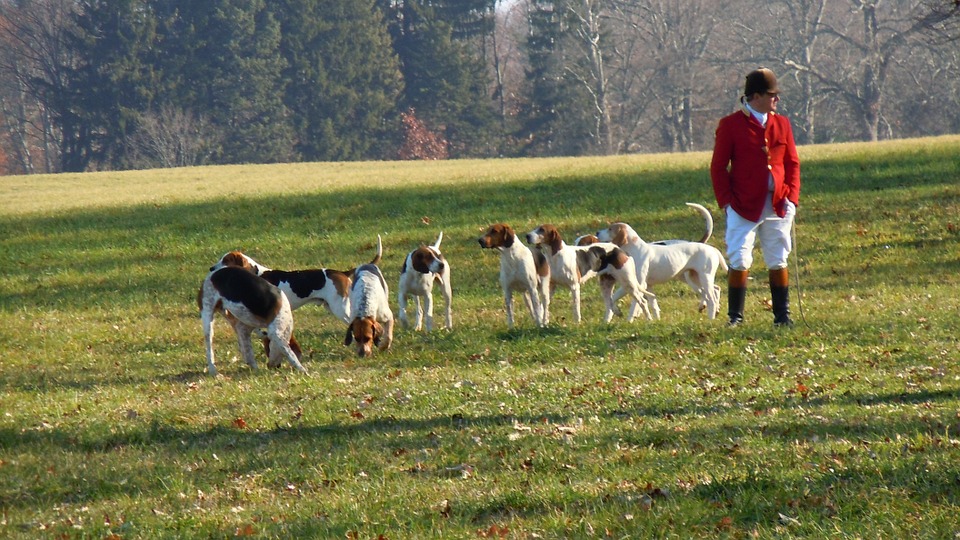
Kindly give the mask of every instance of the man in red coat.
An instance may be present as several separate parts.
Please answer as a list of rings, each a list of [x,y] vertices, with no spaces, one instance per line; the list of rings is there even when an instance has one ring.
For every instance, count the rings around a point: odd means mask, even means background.
[[[789,119],[775,113],[780,97],[777,80],[771,69],[761,68],[749,73],[746,77],[740,110],[722,118],[718,124],[710,170],[716,199],[726,216],[726,241],[730,270],[728,277],[728,314],[731,327],[742,323],[748,273],[753,261],[753,248],[758,237],[768,271],[775,326],[793,326],[789,311],[788,270],[788,256],[791,250],[791,231],[800,193],[800,165]]]

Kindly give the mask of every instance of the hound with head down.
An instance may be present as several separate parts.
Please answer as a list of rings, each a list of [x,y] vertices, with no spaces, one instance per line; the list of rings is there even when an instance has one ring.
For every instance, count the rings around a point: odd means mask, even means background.
[[[596,236],[602,241],[611,242],[623,248],[635,260],[637,281],[643,289],[675,279],[683,279],[699,296],[699,310],[706,310],[708,317],[713,320],[719,312],[720,288],[715,283],[716,272],[720,269],[727,270],[727,265],[721,252],[717,249],[707,244],[696,242],[677,242],[664,245],[644,242],[629,224],[617,222],[598,232]],[[655,319],[660,317],[659,307],[655,299],[650,303]]]
[[[503,290],[508,329],[514,327],[514,316],[512,298],[514,292],[520,292],[536,326],[543,326],[543,304],[547,298],[549,286],[549,268],[543,255],[539,251],[535,254],[525,245],[519,241],[513,229],[505,223],[492,224],[478,240],[481,247],[487,249],[498,249],[500,253],[500,284]]]
[[[394,317],[388,302],[389,291],[387,283],[377,265],[365,264],[356,268],[350,294],[353,315],[345,336],[344,345],[348,346],[355,342],[358,356],[367,357],[371,355],[373,346],[377,346],[382,351],[389,349],[393,340]],[[380,238],[378,234],[378,245],[380,245]]]
[[[564,242],[559,231],[553,224],[543,224],[526,235],[527,243],[539,247],[550,267],[550,291],[544,304],[544,325],[549,321],[549,306],[555,283],[570,288],[572,299],[573,320],[578,323],[581,321],[580,298],[580,284],[599,274],[599,267],[590,259],[594,257],[580,252],[604,253],[602,266],[604,273],[615,278],[615,282],[622,287],[622,291],[615,293],[601,287],[607,311],[604,320],[609,321],[618,310],[615,303],[614,296],[618,299],[624,295],[629,294],[633,297],[643,297],[649,295],[642,286],[636,283],[636,274],[628,271],[633,262],[629,257],[623,257],[616,254],[617,246],[608,242],[601,242],[583,246],[570,246]],[[635,311],[631,311],[630,320],[635,315]],[[647,303],[641,302],[640,308]]]
[[[420,331],[424,322],[427,333],[433,330],[433,298],[432,293],[435,282],[439,282],[445,302],[445,327],[452,330],[452,290],[450,278],[451,272],[450,266],[440,251],[440,246],[443,236],[442,231],[433,246],[422,246],[410,252],[405,259],[400,271],[398,297],[398,317],[405,329],[410,326],[407,316],[407,303],[411,300],[416,310],[415,330]]]
[[[350,322],[350,306],[349,291],[353,270],[341,271],[324,268],[289,271],[275,270],[266,267],[240,251],[231,251],[222,256],[218,262],[211,267],[211,271],[227,266],[242,267],[259,276],[281,289],[289,299],[292,309],[297,309],[309,303],[319,304],[327,308],[332,315],[345,322]],[[370,264],[378,264],[382,253],[378,252]]]
[[[214,315],[218,312],[224,315],[235,331],[242,358],[252,369],[258,369],[251,343],[251,336],[254,330],[263,328],[270,341],[279,345],[268,348],[268,367],[279,367],[284,357],[297,371],[306,372],[299,360],[300,350],[293,337],[293,319],[290,304],[285,294],[278,288],[243,268],[228,266],[211,271],[203,282],[198,299],[206,348],[208,374],[215,376],[217,372],[214,361],[213,338]]]

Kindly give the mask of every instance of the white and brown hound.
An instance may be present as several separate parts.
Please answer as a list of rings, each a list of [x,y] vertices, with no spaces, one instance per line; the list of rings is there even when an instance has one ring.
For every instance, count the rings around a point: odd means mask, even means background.
[[[376,346],[383,352],[392,345],[394,320],[388,301],[389,292],[387,283],[378,266],[370,263],[356,267],[350,294],[353,311],[352,319],[348,327],[344,342],[345,347],[355,342],[358,356],[365,357],[372,355],[372,347]],[[381,242],[378,234],[378,247]]]
[[[620,299],[628,295],[646,316],[648,320],[653,318],[649,309],[648,299],[655,302],[655,295],[642,288],[636,280],[636,272],[633,259],[623,250],[619,248],[609,250],[596,244],[590,246],[586,249],[578,251],[577,260],[582,274],[587,269],[598,273],[602,292],[607,307],[604,322],[610,322],[614,314],[622,314],[616,304]],[[636,314],[636,309],[631,309],[627,317],[628,322],[632,321]],[[619,285],[616,291],[612,292],[613,284]]]
[[[633,305],[639,308],[644,313],[648,320],[653,318],[648,305],[656,301],[655,295],[640,287],[636,279],[635,262],[626,252],[619,248],[612,250],[605,248],[597,250],[595,245],[602,242],[594,235],[588,234],[577,237],[575,241],[577,246],[592,246],[593,248],[578,253],[578,264],[582,267],[588,267],[597,273],[603,297],[607,305],[607,311],[605,317],[605,322],[610,322],[614,314],[623,315],[617,304],[620,298],[629,295],[634,301]],[[632,321],[638,310],[632,308],[628,315],[628,321]],[[622,284],[615,292],[614,287],[618,284]]]
[[[714,283],[718,269],[728,270],[722,253],[710,245],[698,242],[672,242],[666,245],[644,242],[629,224],[617,222],[598,232],[597,236],[600,240],[613,243],[623,248],[635,261],[638,282],[641,288],[646,289],[653,285],[664,283],[673,279],[683,279],[699,296],[699,310],[706,310],[708,317],[713,320],[719,312],[720,287]],[[650,304],[654,317],[659,319],[660,311],[655,298]]]
[[[578,324],[581,320],[580,301],[580,285],[599,273],[588,258],[578,258],[578,253],[592,249],[600,250],[609,255],[617,249],[617,245],[607,242],[594,243],[588,246],[573,246],[565,244],[558,229],[552,224],[543,224],[526,235],[527,243],[539,247],[550,267],[550,293],[544,303],[543,316],[544,324],[549,323],[549,306],[556,283],[567,287],[571,290],[573,318]],[[623,271],[623,267],[632,263],[629,257],[609,257],[604,259],[607,263],[606,273],[614,277],[623,290],[616,298],[628,293],[632,296],[648,294],[643,287],[633,283],[636,277],[635,272],[632,280],[629,272]],[[613,299],[614,293],[601,286],[607,312],[604,319],[609,321],[618,310]],[[631,311],[631,320],[636,312]],[[646,303],[639,303],[640,308]]]
[[[427,333],[433,330],[433,300],[432,293],[435,282],[439,282],[445,302],[445,323],[447,330],[452,329],[452,290],[450,278],[451,272],[450,266],[440,251],[440,245],[444,234],[441,231],[436,241],[432,246],[421,246],[409,253],[405,259],[400,271],[398,294],[398,318],[405,329],[410,326],[406,312],[408,301],[412,301],[416,309],[415,330],[420,331],[424,322]]]
[[[543,318],[543,305],[549,293],[549,282],[550,270],[545,258],[539,251],[535,254],[525,245],[519,241],[513,229],[505,223],[498,223],[490,226],[486,232],[478,240],[481,247],[487,249],[498,249],[500,253],[500,284],[503,290],[508,329],[514,327],[514,315],[512,301],[513,292],[520,292],[535,324],[541,326],[545,325]]]
[[[351,317],[349,291],[353,270],[341,271],[324,268],[288,271],[274,270],[263,265],[239,251],[231,251],[221,257],[219,261],[211,267],[211,271],[227,266],[235,266],[245,268],[281,289],[287,296],[293,311],[309,303],[324,305],[334,316],[349,324]],[[378,264],[383,250],[379,248],[371,264]]]
[[[214,361],[213,338],[214,315],[218,312],[223,314],[235,331],[242,358],[252,369],[258,369],[251,343],[251,335],[255,329],[265,329],[268,340],[281,346],[268,347],[268,367],[279,367],[284,357],[293,367],[302,372],[307,372],[299,361],[300,349],[293,337],[293,320],[291,306],[285,294],[278,288],[243,268],[228,266],[211,271],[203,282],[198,299],[206,348],[208,374],[215,376],[217,372]]]

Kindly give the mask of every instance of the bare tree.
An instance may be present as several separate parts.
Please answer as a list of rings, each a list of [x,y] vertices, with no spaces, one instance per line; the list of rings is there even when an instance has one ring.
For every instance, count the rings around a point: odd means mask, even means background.
[[[14,159],[14,162],[5,164],[8,172],[30,174],[34,172],[34,167],[32,151],[32,132],[31,128],[32,120],[36,115],[29,106],[36,102],[27,96],[24,80],[19,63],[12,59],[8,65],[6,58],[3,63],[9,67],[0,79],[0,122],[8,138],[2,146],[6,149],[6,154]],[[5,48],[2,54],[6,57],[11,49]]]
[[[134,168],[163,168],[204,165],[218,148],[221,138],[215,128],[201,115],[195,115],[170,105],[165,105],[157,111],[143,115],[130,144],[130,165]]]
[[[950,42],[960,40],[960,1],[956,0],[926,0],[920,11],[920,15],[927,25],[931,33],[941,36],[943,42]]]
[[[789,72],[780,74],[790,76],[795,80],[798,91],[789,97],[790,109],[794,120],[795,136],[798,143],[803,144],[816,142],[817,114],[819,106],[825,99],[824,94],[820,92],[813,75],[807,70],[795,67],[819,65],[823,56],[835,48],[837,38],[817,32],[822,26],[827,15],[827,0],[786,0],[767,5],[769,17],[788,22],[776,26],[778,33],[772,34],[761,28],[769,45],[763,49],[773,54],[771,67],[784,66],[790,68]]]
[[[821,91],[841,97],[850,106],[853,118],[859,127],[860,139],[872,141],[879,140],[882,126],[887,129],[886,138],[894,136],[884,116],[884,102],[886,86],[890,73],[901,55],[906,55],[923,34],[944,20],[945,12],[927,10],[922,0],[888,3],[878,0],[850,0],[850,18],[829,18],[819,21],[816,32],[821,35],[836,38],[839,47],[831,49],[833,54],[816,63],[807,63],[802,58],[784,60],[786,64],[801,74],[814,80]]]
[[[497,103],[501,135],[501,154],[506,150],[508,135],[513,129],[511,122],[516,116],[521,85],[524,77],[522,51],[522,44],[526,37],[527,26],[525,13],[529,6],[527,0],[498,0],[495,13],[495,25],[490,36],[492,55],[486,55],[493,75],[493,96]]]
[[[713,87],[710,74],[713,70],[707,59],[715,29],[719,22],[718,4],[709,0],[615,0],[613,4],[612,15],[622,27],[616,55],[622,60],[618,87],[623,89],[621,109],[630,120],[622,126],[635,133],[649,107],[657,111],[646,121],[657,127],[663,148],[672,151],[689,151],[697,146],[697,134],[695,117],[698,108],[709,102]]]
[[[0,2],[0,41],[3,51],[0,55],[0,90],[4,115],[7,120],[6,129],[22,172],[33,172],[39,168],[35,160],[40,159],[39,170],[46,172],[57,172],[63,170],[64,149],[75,144],[75,132],[64,131],[64,125],[72,125],[63,118],[68,115],[66,101],[69,70],[77,64],[67,44],[76,2],[69,0],[26,0],[21,2]]]
[[[612,137],[611,118],[608,97],[609,82],[605,65],[605,30],[603,22],[606,0],[579,0],[569,4],[567,8],[572,20],[576,21],[576,25],[573,29],[577,49],[581,61],[568,63],[565,67],[567,74],[579,82],[592,98],[594,124],[593,135],[602,154],[612,154],[615,150]]]

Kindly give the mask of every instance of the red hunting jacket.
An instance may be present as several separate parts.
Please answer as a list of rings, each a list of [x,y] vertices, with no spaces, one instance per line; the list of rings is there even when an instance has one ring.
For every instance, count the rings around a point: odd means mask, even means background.
[[[769,189],[769,175],[773,176],[773,206],[778,216],[783,217],[786,211],[785,201],[789,200],[798,206],[800,187],[800,173],[799,160],[790,123],[787,118],[772,112],[768,114],[767,125],[765,129],[744,106],[741,111],[735,112],[721,119],[717,127],[715,142],[710,171],[716,199],[721,209],[729,205],[743,218],[756,222],[760,220]]]

